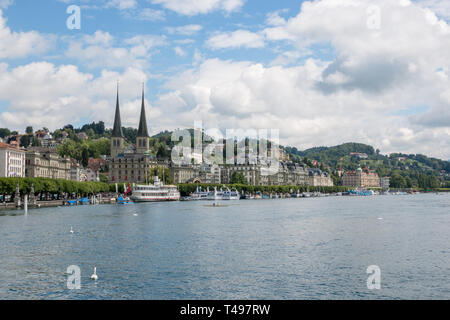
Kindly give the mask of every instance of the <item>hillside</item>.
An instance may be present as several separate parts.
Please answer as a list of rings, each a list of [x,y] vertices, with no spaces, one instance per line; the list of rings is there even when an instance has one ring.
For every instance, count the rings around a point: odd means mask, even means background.
[[[346,143],[341,145],[329,147],[316,147],[301,151],[294,147],[282,147],[294,162],[303,163],[310,167],[316,165],[332,174],[336,184],[340,185],[340,180],[337,174],[337,170],[354,170],[359,167],[365,166],[377,171],[380,176],[390,176],[394,187],[450,187],[450,162],[418,154],[407,154],[395,153],[388,155],[382,155],[379,150],[375,150],[372,146],[359,143]],[[68,156],[80,161],[83,165],[87,165],[88,159],[110,154],[110,143],[111,129],[106,129],[104,122],[86,124],[80,128],[75,128],[70,124],[50,133],[53,138],[58,144],[58,153],[63,156]],[[165,158],[170,157],[170,151],[174,145],[171,139],[172,132],[166,130],[151,137],[150,146],[153,155],[159,158]],[[20,141],[21,147],[39,146],[40,142],[32,127],[26,127],[26,135],[21,135],[6,128],[0,128],[0,137],[9,143],[13,140]],[[124,126],[123,131],[127,143],[136,143],[137,129]],[[193,128],[189,130],[193,141]],[[50,132],[44,128],[38,132]],[[211,139],[205,136],[206,141]],[[84,133],[84,138],[79,136]]]
[[[324,164],[333,173],[342,166],[342,170],[353,170],[357,168],[366,166],[375,171],[381,176],[391,176],[394,187],[420,187],[425,188],[429,187],[450,186],[450,162],[434,158],[419,154],[409,154],[393,153],[389,155],[382,155],[379,150],[375,150],[372,146],[358,143],[346,143],[341,145],[330,147],[317,147],[301,151],[295,148],[285,147],[285,151],[295,160],[311,164],[314,160]]]

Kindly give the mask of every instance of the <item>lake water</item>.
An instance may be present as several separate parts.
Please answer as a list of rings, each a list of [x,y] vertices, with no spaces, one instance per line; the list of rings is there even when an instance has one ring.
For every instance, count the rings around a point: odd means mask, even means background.
[[[450,299],[450,195],[422,194],[410,196],[334,197],[305,199],[249,200],[222,203],[228,207],[209,207],[207,202],[186,202],[66,207],[32,210],[25,216],[22,211],[0,212],[0,299]],[[81,290],[67,290],[67,267],[74,264],[81,268]],[[381,290],[369,290],[366,283],[368,276],[365,271],[370,264],[381,268]],[[89,280],[95,265],[99,278],[97,282]],[[68,233],[72,226],[75,234]]]

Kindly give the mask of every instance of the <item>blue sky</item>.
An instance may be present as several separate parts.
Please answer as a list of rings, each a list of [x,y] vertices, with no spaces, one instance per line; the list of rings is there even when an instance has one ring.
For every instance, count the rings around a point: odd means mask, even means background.
[[[169,10],[165,10],[160,4],[153,4],[149,1],[138,1],[136,6],[131,9],[119,10],[115,6],[107,7],[108,0],[92,1],[69,1],[47,0],[42,1],[26,0],[17,0],[4,11],[10,28],[18,32],[36,31],[53,36],[74,38],[92,34],[99,30],[107,32],[115,37],[114,46],[126,46],[123,41],[138,34],[149,34],[166,38],[167,45],[159,46],[152,51],[151,64],[146,71],[159,77],[174,74],[191,66],[195,51],[200,49],[204,58],[217,58],[225,60],[231,59],[239,61],[252,61],[268,64],[280,54],[286,46],[281,43],[267,50],[261,50],[257,48],[218,50],[208,50],[204,42],[215,33],[222,32],[231,32],[242,26],[247,30],[256,31],[262,28],[270,13],[280,11],[281,16],[288,18],[296,15],[300,9],[302,1],[295,0],[267,1],[247,0],[236,11],[226,12],[222,10],[213,10],[207,14],[188,16]],[[82,71],[97,75],[103,70],[103,66],[89,67],[73,58],[69,58],[63,54],[67,47],[67,42],[59,39],[52,51],[41,57],[45,60],[57,64],[74,64]],[[72,4],[79,5],[82,9],[81,14],[82,26],[81,30],[69,30],[66,26],[66,21],[69,16],[66,12],[67,7]],[[161,80],[156,79],[150,80],[146,84],[152,89],[148,91],[149,98],[155,99],[158,94],[165,91],[161,86]],[[332,58],[332,49],[322,44],[308,56],[317,56],[323,58]],[[180,34],[169,30],[173,28],[183,27],[188,25],[200,25],[203,29],[191,34]],[[147,20],[139,19],[139,14],[147,8],[162,13],[163,17]],[[18,66],[35,61],[35,57],[30,56],[23,59],[12,59],[8,61],[10,66]],[[122,70],[122,66],[109,66],[110,70]],[[176,54],[174,46],[181,48],[183,55]],[[95,3],[95,8],[90,7],[91,3]],[[188,43],[181,42],[186,40],[193,41]],[[177,40],[182,43],[176,44]]]
[[[112,125],[116,80],[120,81],[123,121],[126,126],[137,126],[141,82],[145,79],[149,126],[152,134],[164,129],[193,126],[194,121],[202,120],[206,127],[222,129],[233,128],[279,129],[282,143],[303,149],[314,146],[331,145],[352,141],[371,144],[386,153],[393,152],[423,153],[450,159],[450,70],[449,2],[439,0],[379,0],[374,8],[374,2],[367,0],[342,1],[324,0],[305,1],[295,0],[271,1],[241,0],[44,0],[0,0],[0,126],[22,131],[28,125],[55,129],[68,123],[80,125],[87,121],[105,121],[108,126]],[[69,30],[66,26],[68,5],[79,5],[81,9],[81,30]]]

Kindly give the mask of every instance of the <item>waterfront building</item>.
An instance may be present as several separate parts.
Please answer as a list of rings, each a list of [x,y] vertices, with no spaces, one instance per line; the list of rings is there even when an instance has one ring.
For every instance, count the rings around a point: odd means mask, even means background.
[[[389,189],[390,187],[390,177],[381,177],[380,180],[380,187],[384,189]]]
[[[37,178],[47,178],[69,180],[71,179],[71,159],[64,157],[60,157],[57,153],[50,150],[41,149],[40,151],[35,151],[37,149],[26,152],[25,156],[26,160],[26,164],[25,169],[26,177]]]
[[[380,181],[379,177],[377,173],[366,168],[363,169],[359,168],[354,171],[349,171],[345,172],[342,178],[343,184],[344,186],[348,186],[358,188],[369,188],[373,187],[377,188],[380,187]]]
[[[25,177],[25,152],[20,149],[4,143],[0,143],[0,177]]]
[[[74,159],[71,159],[70,178],[71,181],[81,181],[81,173],[82,169],[80,164]]]
[[[146,183],[148,179],[148,174],[149,170],[158,166],[168,167],[168,163],[164,161],[158,161],[155,157],[150,154],[150,138],[148,132],[145,108],[144,89],[142,92],[142,101],[140,118],[137,136],[136,140],[137,144],[135,145],[126,142],[122,129],[121,120],[119,100],[119,91],[117,88],[117,94],[115,116],[111,140],[111,157],[107,160],[109,172],[109,181],[113,183]]]
[[[109,172],[110,182],[135,183],[143,183],[147,182],[149,170],[158,166],[168,167],[167,163],[163,163],[159,162],[151,157],[145,155],[139,154],[122,154],[110,159],[109,164]]]
[[[170,176],[174,184],[190,183],[199,182],[197,183],[214,184],[222,184],[222,170],[220,166],[216,164],[210,165],[204,163],[200,165],[175,165],[171,164],[169,168],[170,172]]]
[[[80,172],[80,180],[78,181],[85,181],[96,182],[100,181],[99,175],[99,171],[94,171],[94,170],[90,168],[85,168],[87,169],[81,169]]]
[[[169,167],[169,172],[171,179],[174,184],[178,184],[191,183],[195,181],[197,177],[195,168],[191,165],[174,165],[172,162]]]
[[[306,180],[307,172],[306,167],[302,165],[296,163],[288,162],[280,162],[279,169],[277,174],[269,177],[268,185],[307,185],[307,178]]]
[[[206,164],[202,164],[199,166],[197,166],[198,170],[197,178],[203,183],[210,184],[220,184],[221,182],[221,169],[219,165],[215,164],[211,165]]]
[[[221,168],[221,177],[222,183],[228,184],[230,183],[234,172],[240,173],[244,176],[248,184],[254,186],[261,185],[261,165],[257,164],[237,164],[233,165],[223,165]]]
[[[334,184],[332,179],[328,173],[324,172],[323,173],[320,169],[314,168],[309,168],[308,170],[307,183],[308,186],[317,187],[332,187]]]

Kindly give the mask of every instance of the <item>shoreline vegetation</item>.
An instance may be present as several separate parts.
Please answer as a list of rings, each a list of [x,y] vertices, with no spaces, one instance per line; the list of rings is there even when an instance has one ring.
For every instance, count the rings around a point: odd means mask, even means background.
[[[67,180],[44,178],[0,178],[0,209],[14,209],[18,199],[22,204],[25,194],[34,197],[38,207],[58,206],[63,205],[69,200],[77,200],[84,197],[89,197],[100,194],[104,195],[103,200],[99,203],[111,203],[111,198],[116,197],[116,185],[102,182],[79,182]],[[237,190],[242,194],[253,194],[260,193],[265,195],[318,192],[328,194],[343,192],[348,192],[355,188],[344,186],[322,187],[300,186],[256,186],[240,184],[177,184],[182,197],[188,196],[199,188],[202,190],[214,190],[215,186],[218,190],[224,187]],[[401,191],[440,192],[450,192],[450,188],[440,188],[428,189],[412,188],[410,189],[391,189],[391,191]],[[124,184],[118,184],[118,189],[120,195],[124,192]],[[17,186],[19,187],[20,199],[16,196]],[[381,188],[369,188],[372,190],[381,190]],[[34,189],[34,195],[30,194]]]

